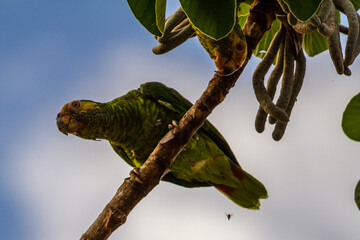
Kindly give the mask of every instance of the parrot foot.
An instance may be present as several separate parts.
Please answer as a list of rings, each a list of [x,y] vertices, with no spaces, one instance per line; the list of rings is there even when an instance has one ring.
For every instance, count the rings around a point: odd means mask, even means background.
[[[169,124],[168,125],[169,130],[171,130],[177,127],[178,127],[178,122],[175,120],[171,120],[173,121]]]
[[[171,124],[168,124],[169,131],[170,130],[171,130],[177,127],[178,127],[178,122],[176,120],[172,120]],[[199,138],[197,134],[195,133],[192,138],[197,141],[198,139],[199,141]],[[183,149],[186,150],[186,148]]]
[[[134,168],[134,169],[130,171],[130,181],[134,181],[139,183],[142,184],[143,184],[142,180],[139,178],[140,174],[139,169],[141,168]]]

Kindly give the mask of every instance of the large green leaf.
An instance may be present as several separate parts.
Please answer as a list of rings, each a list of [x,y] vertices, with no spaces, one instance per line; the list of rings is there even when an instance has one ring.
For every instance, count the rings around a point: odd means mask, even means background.
[[[360,211],[360,179],[355,189],[355,201]]]
[[[190,20],[192,24],[205,34],[214,39],[218,40],[224,37],[231,31],[234,26],[235,22],[235,16],[236,0],[180,0],[181,5],[184,11]]]
[[[127,0],[129,6],[135,16],[139,21],[148,31],[157,36],[161,36],[163,32],[165,20],[166,0]]]
[[[307,34],[305,34],[303,42],[303,47],[308,56],[312,57],[328,49],[327,39],[316,31],[312,32]]]
[[[346,108],[343,114],[342,123],[342,127],[345,134],[351,139],[356,141],[360,141],[360,93],[359,93],[351,99]]]
[[[360,7],[360,0],[350,0],[353,4],[355,8],[355,10],[358,10]]]
[[[278,20],[275,20],[272,25],[272,26],[269,31],[266,32],[257,46],[253,53],[256,57],[258,57],[263,58],[273,39],[275,34],[279,31],[281,24],[282,23]]]
[[[297,18],[302,21],[306,21],[310,19],[314,14],[317,10],[322,0],[283,0],[288,6],[292,14]]]

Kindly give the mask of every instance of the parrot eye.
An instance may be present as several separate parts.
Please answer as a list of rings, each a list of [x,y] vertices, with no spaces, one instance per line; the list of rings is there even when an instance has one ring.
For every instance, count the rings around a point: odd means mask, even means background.
[[[242,43],[237,43],[236,45],[236,49],[240,51],[244,50],[242,49],[244,48]]]
[[[73,106],[71,107],[78,108],[80,107],[80,102],[76,101],[74,101],[74,103],[73,101],[71,105]]]

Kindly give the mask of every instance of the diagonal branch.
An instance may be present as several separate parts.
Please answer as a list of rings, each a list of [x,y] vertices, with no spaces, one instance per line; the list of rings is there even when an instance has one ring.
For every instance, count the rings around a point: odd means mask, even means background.
[[[102,212],[86,232],[82,235],[81,240],[99,240],[106,239],[120,226],[125,223],[127,216],[140,200],[146,196],[159,182],[162,176],[169,170],[172,163],[177,156],[190,140],[195,133],[202,125],[206,119],[216,106],[222,102],[239,77],[247,63],[248,58],[239,70],[228,76],[218,76],[216,73],[210,81],[208,86],[200,98],[188,112],[183,117],[179,122],[178,126],[168,132],[160,141],[145,163],[137,172],[135,177],[135,173],[131,174],[130,178],[125,179],[113,198],[106,206]]]

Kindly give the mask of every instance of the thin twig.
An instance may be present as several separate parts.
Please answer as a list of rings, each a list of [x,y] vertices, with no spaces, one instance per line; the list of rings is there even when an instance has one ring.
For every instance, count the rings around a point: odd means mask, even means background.
[[[342,33],[346,35],[348,35],[349,29],[349,28],[343,25],[340,25],[339,23],[339,29],[340,33]]]

